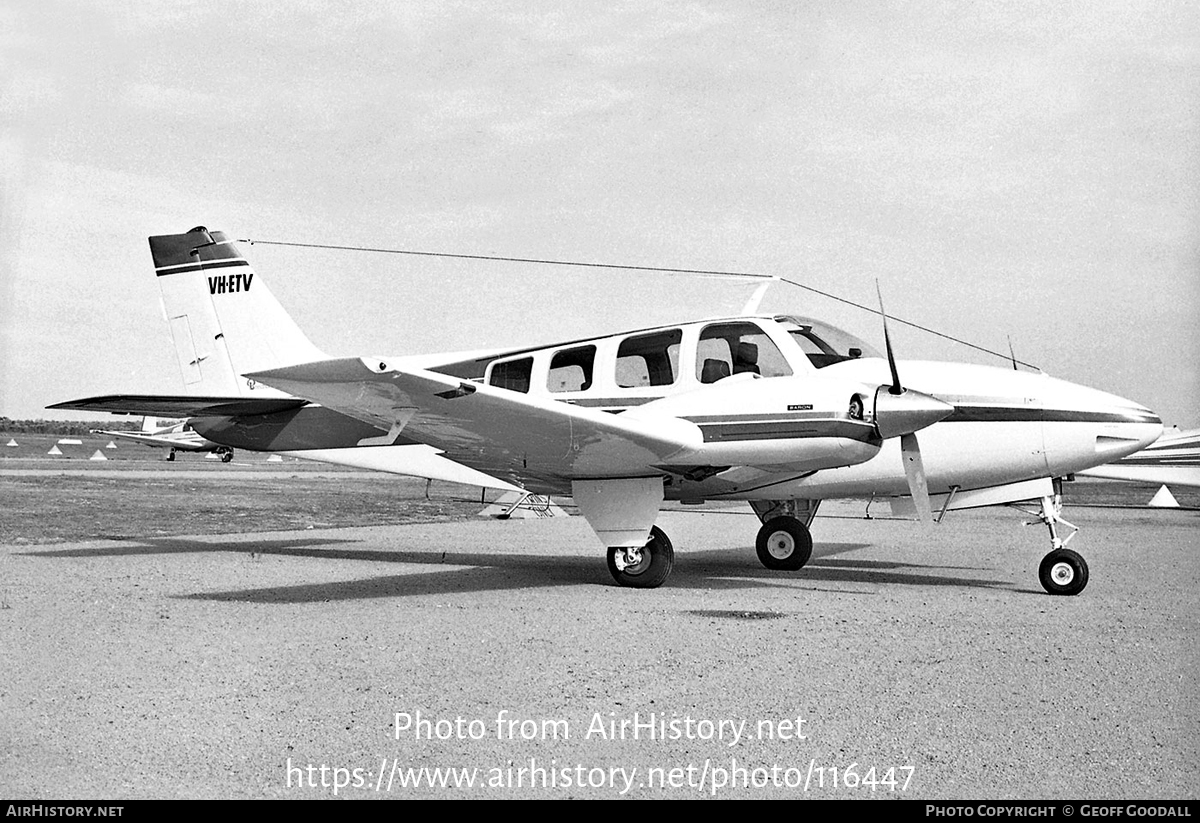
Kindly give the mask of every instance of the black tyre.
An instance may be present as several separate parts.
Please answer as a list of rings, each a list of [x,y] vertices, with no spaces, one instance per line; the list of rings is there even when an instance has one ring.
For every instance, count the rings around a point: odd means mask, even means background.
[[[1057,549],[1048,553],[1041,562],[1039,569],[1039,579],[1046,591],[1054,595],[1077,595],[1086,587],[1089,576],[1088,566],[1084,558],[1074,551],[1063,549]]]
[[[233,452],[231,451],[222,453],[221,458],[222,462],[227,463],[231,462],[233,458]]]
[[[794,517],[782,516],[767,521],[759,530],[756,541],[756,551],[761,564],[771,570],[797,570],[803,567],[811,557],[812,547],[812,539],[808,528]]]
[[[641,559],[637,564],[618,567],[618,557],[624,557],[624,548],[608,548],[607,560],[609,571],[615,581],[621,586],[646,589],[659,587],[665,582],[673,567],[673,546],[663,531],[656,526],[651,529],[650,539],[641,550]]]

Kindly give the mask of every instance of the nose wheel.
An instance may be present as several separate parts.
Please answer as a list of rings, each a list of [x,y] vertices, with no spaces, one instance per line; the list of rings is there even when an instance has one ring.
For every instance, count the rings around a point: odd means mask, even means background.
[[[797,570],[803,567],[811,557],[812,541],[810,530],[799,519],[789,516],[779,516],[766,521],[759,530],[756,541],[756,553],[763,566],[773,570]]]
[[[1046,591],[1056,595],[1075,595],[1081,592],[1087,585],[1089,573],[1087,563],[1081,555],[1069,549],[1059,548],[1048,553],[1041,562],[1039,568],[1039,579]]]
[[[649,541],[643,547],[614,547],[608,549],[607,562],[610,573],[619,585],[632,588],[655,588],[661,586],[669,575],[673,566],[673,546],[663,531],[656,526],[651,529]]]

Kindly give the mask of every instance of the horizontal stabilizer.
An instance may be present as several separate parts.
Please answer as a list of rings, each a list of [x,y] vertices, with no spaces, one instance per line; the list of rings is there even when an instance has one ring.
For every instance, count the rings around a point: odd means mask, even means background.
[[[60,410],[95,411],[116,414],[127,414],[179,418],[209,416],[228,416],[232,417],[271,414],[300,408],[308,404],[306,400],[298,398],[266,398],[206,397],[151,395],[106,395],[54,404],[46,408]]]

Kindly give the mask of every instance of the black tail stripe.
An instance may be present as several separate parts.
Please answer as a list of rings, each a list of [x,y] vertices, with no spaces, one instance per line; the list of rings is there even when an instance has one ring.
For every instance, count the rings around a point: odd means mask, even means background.
[[[249,263],[244,259],[233,260],[200,264],[180,267],[167,270],[156,270],[156,276],[165,276],[198,271],[206,271],[221,268],[244,266],[249,268]]]

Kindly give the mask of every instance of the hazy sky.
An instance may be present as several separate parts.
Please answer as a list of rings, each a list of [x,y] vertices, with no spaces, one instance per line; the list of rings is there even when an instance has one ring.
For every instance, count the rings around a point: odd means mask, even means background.
[[[746,271],[790,276],[859,302],[872,303],[878,277],[891,313],[1001,351],[1008,348],[1052,374],[1146,403],[1172,424],[1200,426],[1200,386],[1200,5],[1193,2],[465,3],[189,3],[8,3],[0,10],[0,416],[39,418],[50,403],[106,392],[182,393],[145,237],[205,225],[236,237]],[[316,344],[332,354],[394,354],[541,342],[737,311],[751,291],[746,285],[655,275],[304,250],[256,244],[243,249]],[[762,309],[824,316],[879,345],[878,319],[787,286],[775,286]],[[996,362],[911,330],[892,330],[901,357]]]

